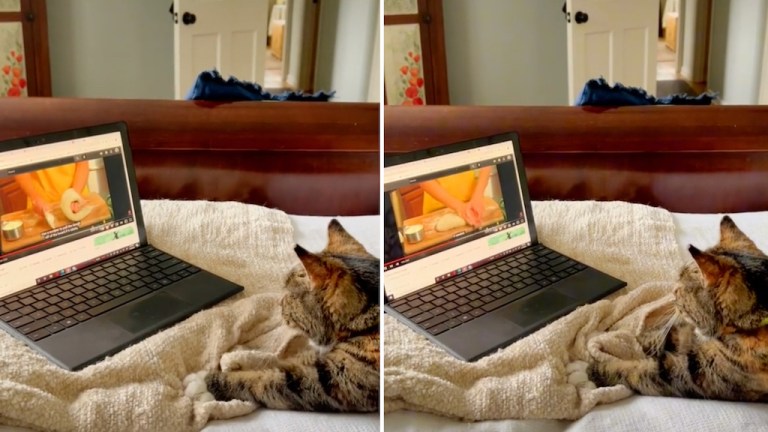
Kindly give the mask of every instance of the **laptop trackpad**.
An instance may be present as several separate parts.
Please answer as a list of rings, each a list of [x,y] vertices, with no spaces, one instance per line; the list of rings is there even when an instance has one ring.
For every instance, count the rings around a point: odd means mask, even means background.
[[[122,308],[114,311],[110,319],[123,328],[133,333],[138,333],[148,328],[153,327],[158,328],[168,321],[174,321],[181,311],[189,309],[191,305],[173,296],[161,292]]]
[[[514,323],[523,327],[527,327],[549,319],[554,314],[574,304],[574,300],[564,295],[552,290],[545,290],[533,296],[529,297],[511,305],[503,311],[505,317]]]

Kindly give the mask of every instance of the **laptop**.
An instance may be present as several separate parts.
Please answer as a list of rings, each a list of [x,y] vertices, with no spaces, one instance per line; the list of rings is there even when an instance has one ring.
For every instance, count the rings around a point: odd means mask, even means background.
[[[226,298],[240,292],[243,288],[153,247],[147,241],[126,127],[123,122],[0,142],[0,321],[0,327],[65,369],[78,370]]]
[[[546,247],[538,241],[517,134],[507,133],[404,154],[385,154],[383,177],[384,207],[384,260],[383,277],[386,311],[459,359],[473,361],[510,344],[584,304],[597,300],[625,286],[624,282]]]

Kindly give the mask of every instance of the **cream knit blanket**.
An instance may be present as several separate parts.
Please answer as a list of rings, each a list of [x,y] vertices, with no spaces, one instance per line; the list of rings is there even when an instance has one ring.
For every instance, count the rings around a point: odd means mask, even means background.
[[[611,402],[628,396],[631,392],[622,386],[596,389],[580,388],[568,383],[567,365],[574,360],[587,360],[590,356],[616,355],[622,357],[642,355],[637,344],[631,343],[644,314],[671,298],[667,295],[682,263],[675,239],[675,227],[671,214],[661,209],[625,203],[569,202],[539,202],[533,208],[540,241],[554,249],[626,281],[629,287],[605,300],[582,307],[535,333],[492,355],[473,363],[460,362],[388,315],[384,320],[384,383],[385,411],[408,409],[472,420],[541,418],[574,419],[581,417],[597,404]]]
[[[143,206],[149,241],[159,248],[244,286],[245,292],[126,349],[106,360],[75,373],[59,368],[5,332],[0,332],[0,423],[46,430],[77,431],[192,431],[201,429],[211,417],[222,418],[246,413],[254,407],[228,403],[194,403],[184,395],[183,378],[190,373],[216,367],[223,353],[242,343],[267,352],[279,352],[296,339],[296,334],[282,325],[278,302],[284,278],[289,268],[298,262],[293,253],[293,231],[288,217],[282,212],[240,203],[145,201]]]

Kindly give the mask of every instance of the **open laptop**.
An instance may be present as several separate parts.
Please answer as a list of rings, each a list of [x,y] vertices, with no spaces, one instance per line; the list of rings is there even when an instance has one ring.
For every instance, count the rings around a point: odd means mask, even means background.
[[[384,268],[385,310],[458,358],[473,361],[527,335],[584,304],[598,299],[625,286],[624,282],[545,247],[538,242],[517,135],[508,133],[410,153],[385,155],[383,179],[384,203]]]
[[[228,297],[243,290],[243,288],[152,247],[147,241],[126,127],[124,122],[0,142],[0,327],[68,370],[80,369]],[[39,197],[47,204],[35,208],[31,201]],[[65,190],[72,185],[80,191]]]

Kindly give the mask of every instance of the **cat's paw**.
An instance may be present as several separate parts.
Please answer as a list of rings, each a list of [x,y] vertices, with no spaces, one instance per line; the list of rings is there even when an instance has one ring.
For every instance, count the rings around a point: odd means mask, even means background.
[[[245,350],[241,351],[235,351],[224,354],[221,359],[220,364],[222,371],[226,372],[242,370],[246,370],[261,369],[273,367],[277,364],[278,360],[275,354],[259,351],[250,351]]]
[[[568,375],[568,383],[574,385],[579,388],[590,389],[595,389],[596,385],[590,380],[587,371],[589,364],[584,361],[577,360],[568,364],[566,367],[566,371]]]
[[[185,388],[184,392],[186,396],[196,401],[203,402],[215,401],[214,397],[208,390],[205,379],[208,373],[207,371],[201,371],[190,374],[182,381]]]

